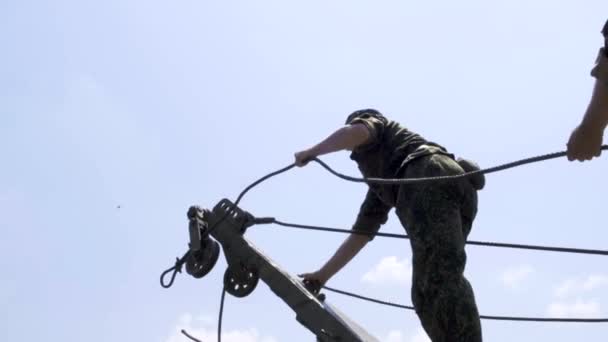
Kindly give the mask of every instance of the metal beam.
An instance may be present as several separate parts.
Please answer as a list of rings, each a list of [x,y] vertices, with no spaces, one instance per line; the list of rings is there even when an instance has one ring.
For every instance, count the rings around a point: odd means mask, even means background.
[[[301,282],[283,269],[243,236],[246,228],[252,224],[252,216],[248,213],[235,206],[228,200],[224,199],[215,206],[212,212],[206,213],[205,219],[210,227],[215,227],[209,234],[221,244],[229,267],[244,267],[250,270],[255,270],[260,279],[295,312],[297,320],[317,337],[317,341],[328,342],[376,342],[380,341],[372,336],[325,300],[321,301],[303,286]]]

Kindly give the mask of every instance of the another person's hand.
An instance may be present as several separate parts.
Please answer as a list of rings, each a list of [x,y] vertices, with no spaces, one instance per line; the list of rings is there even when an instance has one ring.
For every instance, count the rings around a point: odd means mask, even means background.
[[[294,154],[296,166],[301,167],[306,165],[307,163],[318,155],[313,149],[307,149],[302,151],[301,151]]]
[[[581,161],[590,160],[594,157],[597,157],[601,155],[601,150],[603,139],[603,129],[598,125],[587,125],[583,123],[573,131],[567,144],[567,156],[570,161],[576,160]]]
[[[302,281],[309,291],[314,293],[318,293],[328,280],[330,277],[321,270],[310,273],[305,273],[297,275],[302,278]]]

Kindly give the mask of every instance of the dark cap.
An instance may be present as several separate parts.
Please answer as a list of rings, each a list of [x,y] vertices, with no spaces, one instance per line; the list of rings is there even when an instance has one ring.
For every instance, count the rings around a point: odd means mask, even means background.
[[[348,116],[346,120],[345,124],[349,124],[355,119],[359,117],[367,115],[368,116],[374,117],[381,120],[385,121],[386,119],[378,110],[367,108],[368,109],[363,109],[355,111]]]

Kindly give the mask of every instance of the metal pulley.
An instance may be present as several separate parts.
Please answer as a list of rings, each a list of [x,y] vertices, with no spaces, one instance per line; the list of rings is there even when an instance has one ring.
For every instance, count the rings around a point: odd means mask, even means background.
[[[258,284],[259,276],[257,269],[238,265],[239,266],[229,266],[226,270],[224,276],[224,287],[227,293],[239,298],[245,297],[252,293]]]
[[[207,212],[199,207],[193,206],[188,210],[190,242],[189,245],[190,252],[186,261],[186,272],[196,278],[201,278],[210,272],[215,265],[219,257],[220,248],[218,242],[210,238],[208,232],[208,224],[206,221]]]
[[[201,242],[201,249],[198,251],[191,251],[186,261],[186,272],[196,278],[202,278],[210,272],[218,260],[220,249],[219,244],[213,240],[208,238]]]

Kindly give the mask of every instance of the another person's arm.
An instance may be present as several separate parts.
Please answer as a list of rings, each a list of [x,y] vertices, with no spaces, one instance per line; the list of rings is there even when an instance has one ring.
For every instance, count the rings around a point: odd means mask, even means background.
[[[567,146],[568,159],[582,161],[591,159],[594,157],[600,156],[604,133],[605,129],[608,124],[608,82],[604,82],[600,80],[596,80],[593,94],[583,119],[577,128],[572,133]]]
[[[567,145],[567,155],[569,160],[578,160],[580,161],[589,160],[601,154],[601,148],[605,129],[608,124],[608,20],[602,30],[605,40],[605,46],[599,52],[596,64],[591,73],[596,79],[591,99],[588,106],[583,119],[579,125],[572,133]]]

